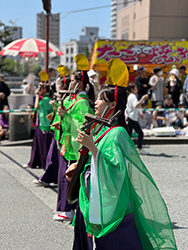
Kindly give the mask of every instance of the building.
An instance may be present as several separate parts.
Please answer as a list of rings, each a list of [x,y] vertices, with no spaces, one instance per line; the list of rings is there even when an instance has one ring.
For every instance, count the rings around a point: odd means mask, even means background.
[[[76,69],[76,64],[74,60],[74,56],[78,54],[78,53],[85,54],[87,50],[89,55],[90,54],[94,45],[95,41],[98,37],[98,35],[99,29],[96,27],[84,27],[82,30],[83,33],[80,37],[79,35],[79,40],[73,39],[72,39],[68,42],[62,43],[61,46],[61,50],[64,54],[65,55],[61,57],[61,64],[65,65],[69,68],[71,72]]]
[[[59,48],[60,43],[59,39],[60,41],[60,13],[56,13],[58,14],[51,14],[49,17],[49,41],[53,44]],[[41,13],[37,13],[37,38],[41,39],[45,39],[46,37],[46,16],[42,11]]]
[[[60,46],[60,13],[56,13],[58,14],[51,14],[49,17],[49,41],[57,47],[59,48]],[[37,13],[37,38],[40,39],[46,39],[46,16],[42,11],[41,13]],[[49,58],[49,67],[57,68],[60,63],[60,59],[57,55],[57,57],[51,58]],[[39,57],[39,62],[42,66],[43,68],[44,64],[44,57],[40,56],[42,57]]]
[[[188,21],[188,1],[186,0],[147,0],[135,0],[134,2],[131,0],[124,0],[123,5],[124,6],[120,5],[121,7],[117,9],[117,39],[130,40],[148,40],[152,41],[167,40],[177,40],[188,39],[188,31],[186,25]]]
[[[11,33],[9,36],[9,38],[13,41],[18,39],[22,39],[22,27],[16,27],[16,30],[12,29],[14,28],[10,26],[5,28],[7,29],[6,30],[10,31]]]

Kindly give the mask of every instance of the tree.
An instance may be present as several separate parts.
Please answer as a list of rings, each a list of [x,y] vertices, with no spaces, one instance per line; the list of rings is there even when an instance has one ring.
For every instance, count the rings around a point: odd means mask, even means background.
[[[32,70],[35,75],[38,75],[41,70],[41,67],[39,63],[38,63],[34,65],[33,66]]]
[[[12,42],[12,40],[10,36],[13,32],[14,31],[18,30],[17,29],[17,28],[14,22],[10,21],[9,20],[10,25],[6,25],[2,22],[0,20],[0,49],[5,46],[11,42]]]
[[[0,21],[0,50],[5,46],[11,42],[12,42],[12,40],[10,36],[13,32],[13,31],[17,30],[17,28],[14,22],[10,21],[9,20],[10,25],[9,26],[4,24],[4,23]],[[3,67],[7,68],[6,67],[4,62],[5,56],[3,56],[2,58],[1,56],[0,63],[0,72],[1,72]]]

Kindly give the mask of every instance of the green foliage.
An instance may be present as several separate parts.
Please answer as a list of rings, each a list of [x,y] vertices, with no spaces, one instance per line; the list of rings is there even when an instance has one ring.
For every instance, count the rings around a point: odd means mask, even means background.
[[[41,70],[41,65],[38,63],[37,63],[33,65],[32,70],[35,75],[38,75],[39,73],[42,69]]]
[[[1,69],[2,72],[5,73],[12,75],[18,75],[22,74],[22,66],[20,62],[18,61],[15,62],[15,60],[8,58],[4,58],[3,61],[3,63],[1,59],[0,62],[2,63],[1,66],[2,66]]]
[[[14,22],[10,21],[9,20],[10,25],[6,25],[2,22],[0,20],[0,42],[1,46],[0,44],[0,49],[5,46],[11,42],[12,42],[12,38],[11,40],[10,36],[13,32],[13,31],[17,30],[17,28]]]

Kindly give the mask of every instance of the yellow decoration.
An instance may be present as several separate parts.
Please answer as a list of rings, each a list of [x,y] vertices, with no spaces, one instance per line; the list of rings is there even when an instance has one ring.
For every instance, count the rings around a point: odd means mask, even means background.
[[[107,77],[106,84],[111,85],[115,85],[123,87],[127,87],[129,80],[129,73],[127,67],[123,61],[117,58],[115,59],[111,59],[107,64]]]
[[[59,65],[57,69],[58,72],[60,77],[67,76],[69,75],[69,70],[66,66],[62,65]]]
[[[86,56],[82,54],[77,54],[74,58],[75,61],[77,65],[77,70],[82,70],[89,71],[90,69],[89,62]]]
[[[47,73],[43,71],[42,70],[39,74],[41,82],[44,82],[49,80],[49,77]]]
[[[185,72],[187,75],[188,73],[188,67]]]

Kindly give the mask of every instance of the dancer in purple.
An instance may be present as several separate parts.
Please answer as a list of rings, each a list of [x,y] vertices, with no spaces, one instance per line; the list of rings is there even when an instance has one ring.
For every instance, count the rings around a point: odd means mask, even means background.
[[[51,123],[50,130],[52,130],[54,134],[50,146],[47,156],[46,161],[45,173],[38,179],[33,180],[33,184],[34,183],[39,186],[47,186],[51,183],[57,184],[58,180],[59,160],[59,155],[58,157],[59,151],[58,146],[59,134],[60,132],[59,127],[54,126],[59,122],[60,122],[60,116],[57,115],[57,110],[60,105],[60,101],[56,101],[54,100],[50,102],[53,107],[53,114],[51,118],[50,117]],[[58,91],[64,90],[68,89],[68,88],[70,81],[69,72],[68,68],[62,65],[60,65],[57,69],[58,73],[59,71],[59,76],[57,80],[58,84],[57,85]],[[64,103],[65,107],[69,107],[71,103],[68,99],[67,97]]]
[[[77,65],[77,69],[71,77],[71,90],[74,90],[77,85],[77,94],[74,96],[72,96],[72,102],[69,108],[64,107],[63,110],[60,106],[58,109],[58,114],[63,118],[61,122],[63,132],[60,139],[59,150],[59,161],[58,184],[58,192],[57,211],[62,212],[59,214],[55,214],[53,219],[59,221],[68,220],[72,220],[74,216],[74,211],[76,207],[76,204],[69,205],[66,199],[69,183],[64,175],[67,169],[67,166],[76,161],[79,156],[79,152],[80,144],[76,141],[77,133],[76,129],[81,127],[84,121],[84,117],[86,113],[94,113],[90,106],[90,101],[93,102],[94,100],[94,89],[91,83],[89,83],[89,79],[87,73],[89,69],[89,63],[87,59],[84,55],[78,54],[75,58]]]
[[[35,135],[33,141],[31,154],[31,158],[28,164],[26,164],[22,167],[29,167],[33,168],[38,167],[36,166],[41,167],[45,170],[46,158],[49,149],[52,138],[53,137],[49,130],[50,121],[46,118],[47,115],[52,112],[53,109],[49,102],[51,100],[53,92],[51,90],[48,82],[49,78],[47,73],[42,71],[39,74],[40,78],[41,76],[41,81],[35,93],[36,95],[35,103],[36,115],[36,126]]]
[[[89,135],[78,129],[78,134],[77,141],[89,150],[87,161],[80,176],[79,202],[75,220],[75,225],[74,250],[89,250],[93,249],[92,242],[89,238],[93,236],[97,250],[139,250],[170,249],[177,250],[171,223],[165,203],[151,175],[140,158],[136,148],[127,131],[124,116],[124,111],[126,107],[126,89],[129,77],[127,68],[123,61],[119,59],[113,59],[107,63],[108,75],[106,83],[110,86],[101,91],[95,103],[95,116],[101,117],[107,105],[110,109],[105,117],[109,119],[117,112],[122,111],[112,127],[103,126],[94,139],[91,134]]]

